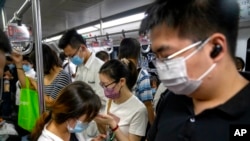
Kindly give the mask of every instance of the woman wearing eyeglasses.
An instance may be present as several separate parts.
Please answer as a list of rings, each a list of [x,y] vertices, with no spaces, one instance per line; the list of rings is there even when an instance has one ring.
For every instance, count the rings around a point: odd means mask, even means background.
[[[129,60],[123,60],[123,62],[118,60],[110,60],[103,65],[100,69],[99,73],[100,81],[100,85],[103,87],[105,96],[109,99],[106,106],[106,110],[107,114],[99,114],[94,120],[99,124],[106,126],[106,134],[108,138],[107,140],[117,140],[122,141],[126,140],[133,141],[140,141],[141,137],[145,135],[145,132],[148,120],[147,112],[146,108],[142,102],[138,98],[132,94],[131,90],[135,84],[137,77],[137,72],[135,64]]]

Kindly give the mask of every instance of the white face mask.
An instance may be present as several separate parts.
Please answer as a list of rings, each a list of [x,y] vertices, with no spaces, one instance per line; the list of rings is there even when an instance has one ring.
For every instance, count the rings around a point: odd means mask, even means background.
[[[168,57],[168,59],[162,61],[160,60],[156,60],[156,63],[155,63],[159,77],[164,86],[168,88],[168,89],[176,94],[186,95],[190,95],[192,93],[201,85],[202,81],[202,80],[207,74],[211,72],[216,65],[217,64],[214,64],[196,80],[192,80],[188,77],[187,72],[186,65],[185,61],[191,57],[196,53],[207,43],[209,39],[206,40],[206,41],[201,44],[202,42],[200,41],[189,46],[179,51]],[[195,51],[186,57],[179,57],[172,59],[170,59],[179,54],[187,50],[197,46],[197,44],[201,46]]]

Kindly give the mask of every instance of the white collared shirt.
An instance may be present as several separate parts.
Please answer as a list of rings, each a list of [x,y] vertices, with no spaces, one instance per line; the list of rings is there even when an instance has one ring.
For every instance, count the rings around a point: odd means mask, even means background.
[[[104,63],[103,61],[96,57],[94,53],[93,52],[85,64],[82,64],[78,66],[76,74],[75,81],[83,81],[90,85],[96,93],[100,98],[102,103],[102,109],[103,111],[107,100],[107,99],[104,94],[104,91],[102,87],[100,86],[99,71],[101,67]]]

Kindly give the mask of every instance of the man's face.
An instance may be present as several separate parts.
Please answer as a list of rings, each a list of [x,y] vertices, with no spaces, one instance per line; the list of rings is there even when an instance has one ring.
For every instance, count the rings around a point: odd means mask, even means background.
[[[185,38],[180,38],[178,35],[178,31],[172,28],[167,27],[164,23],[161,25],[155,26],[151,31],[150,36],[152,44],[151,48],[152,50],[156,55],[158,59],[162,59],[166,58],[171,55],[194,43],[192,40]],[[188,76],[192,79],[196,79],[200,77],[211,65],[211,63],[207,63],[207,56],[203,53],[205,52],[202,47],[202,49],[200,50],[191,57],[189,59],[185,60],[186,68]],[[172,59],[180,57],[186,57],[196,50],[198,46],[193,48],[192,48],[183,52],[172,58]]]
[[[81,49],[81,47],[76,48],[72,48],[72,46],[71,45],[67,45],[64,49],[64,52],[67,57],[71,58],[75,56],[75,55],[79,55],[81,57],[80,53]]]
[[[5,53],[0,50],[0,61],[1,59],[0,64],[0,77],[1,79],[3,75],[3,71],[6,61]]]

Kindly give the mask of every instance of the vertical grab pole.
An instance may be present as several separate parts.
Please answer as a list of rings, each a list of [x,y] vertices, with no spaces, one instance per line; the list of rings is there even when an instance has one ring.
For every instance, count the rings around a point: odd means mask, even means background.
[[[44,97],[43,86],[43,57],[41,51],[42,53],[42,39],[41,22],[40,5],[40,0],[32,0],[32,14],[33,18],[34,36],[35,45],[36,63],[37,76],[38,88],[39,99],[40,107],[40,111],[41,115],[44,111],[45,107]]]
[[[7,24],[6,14],[4,8],[2,6],[1,10],[2,22],[3,25],[3,29],[5,32],[7,27],[6,22]]]

